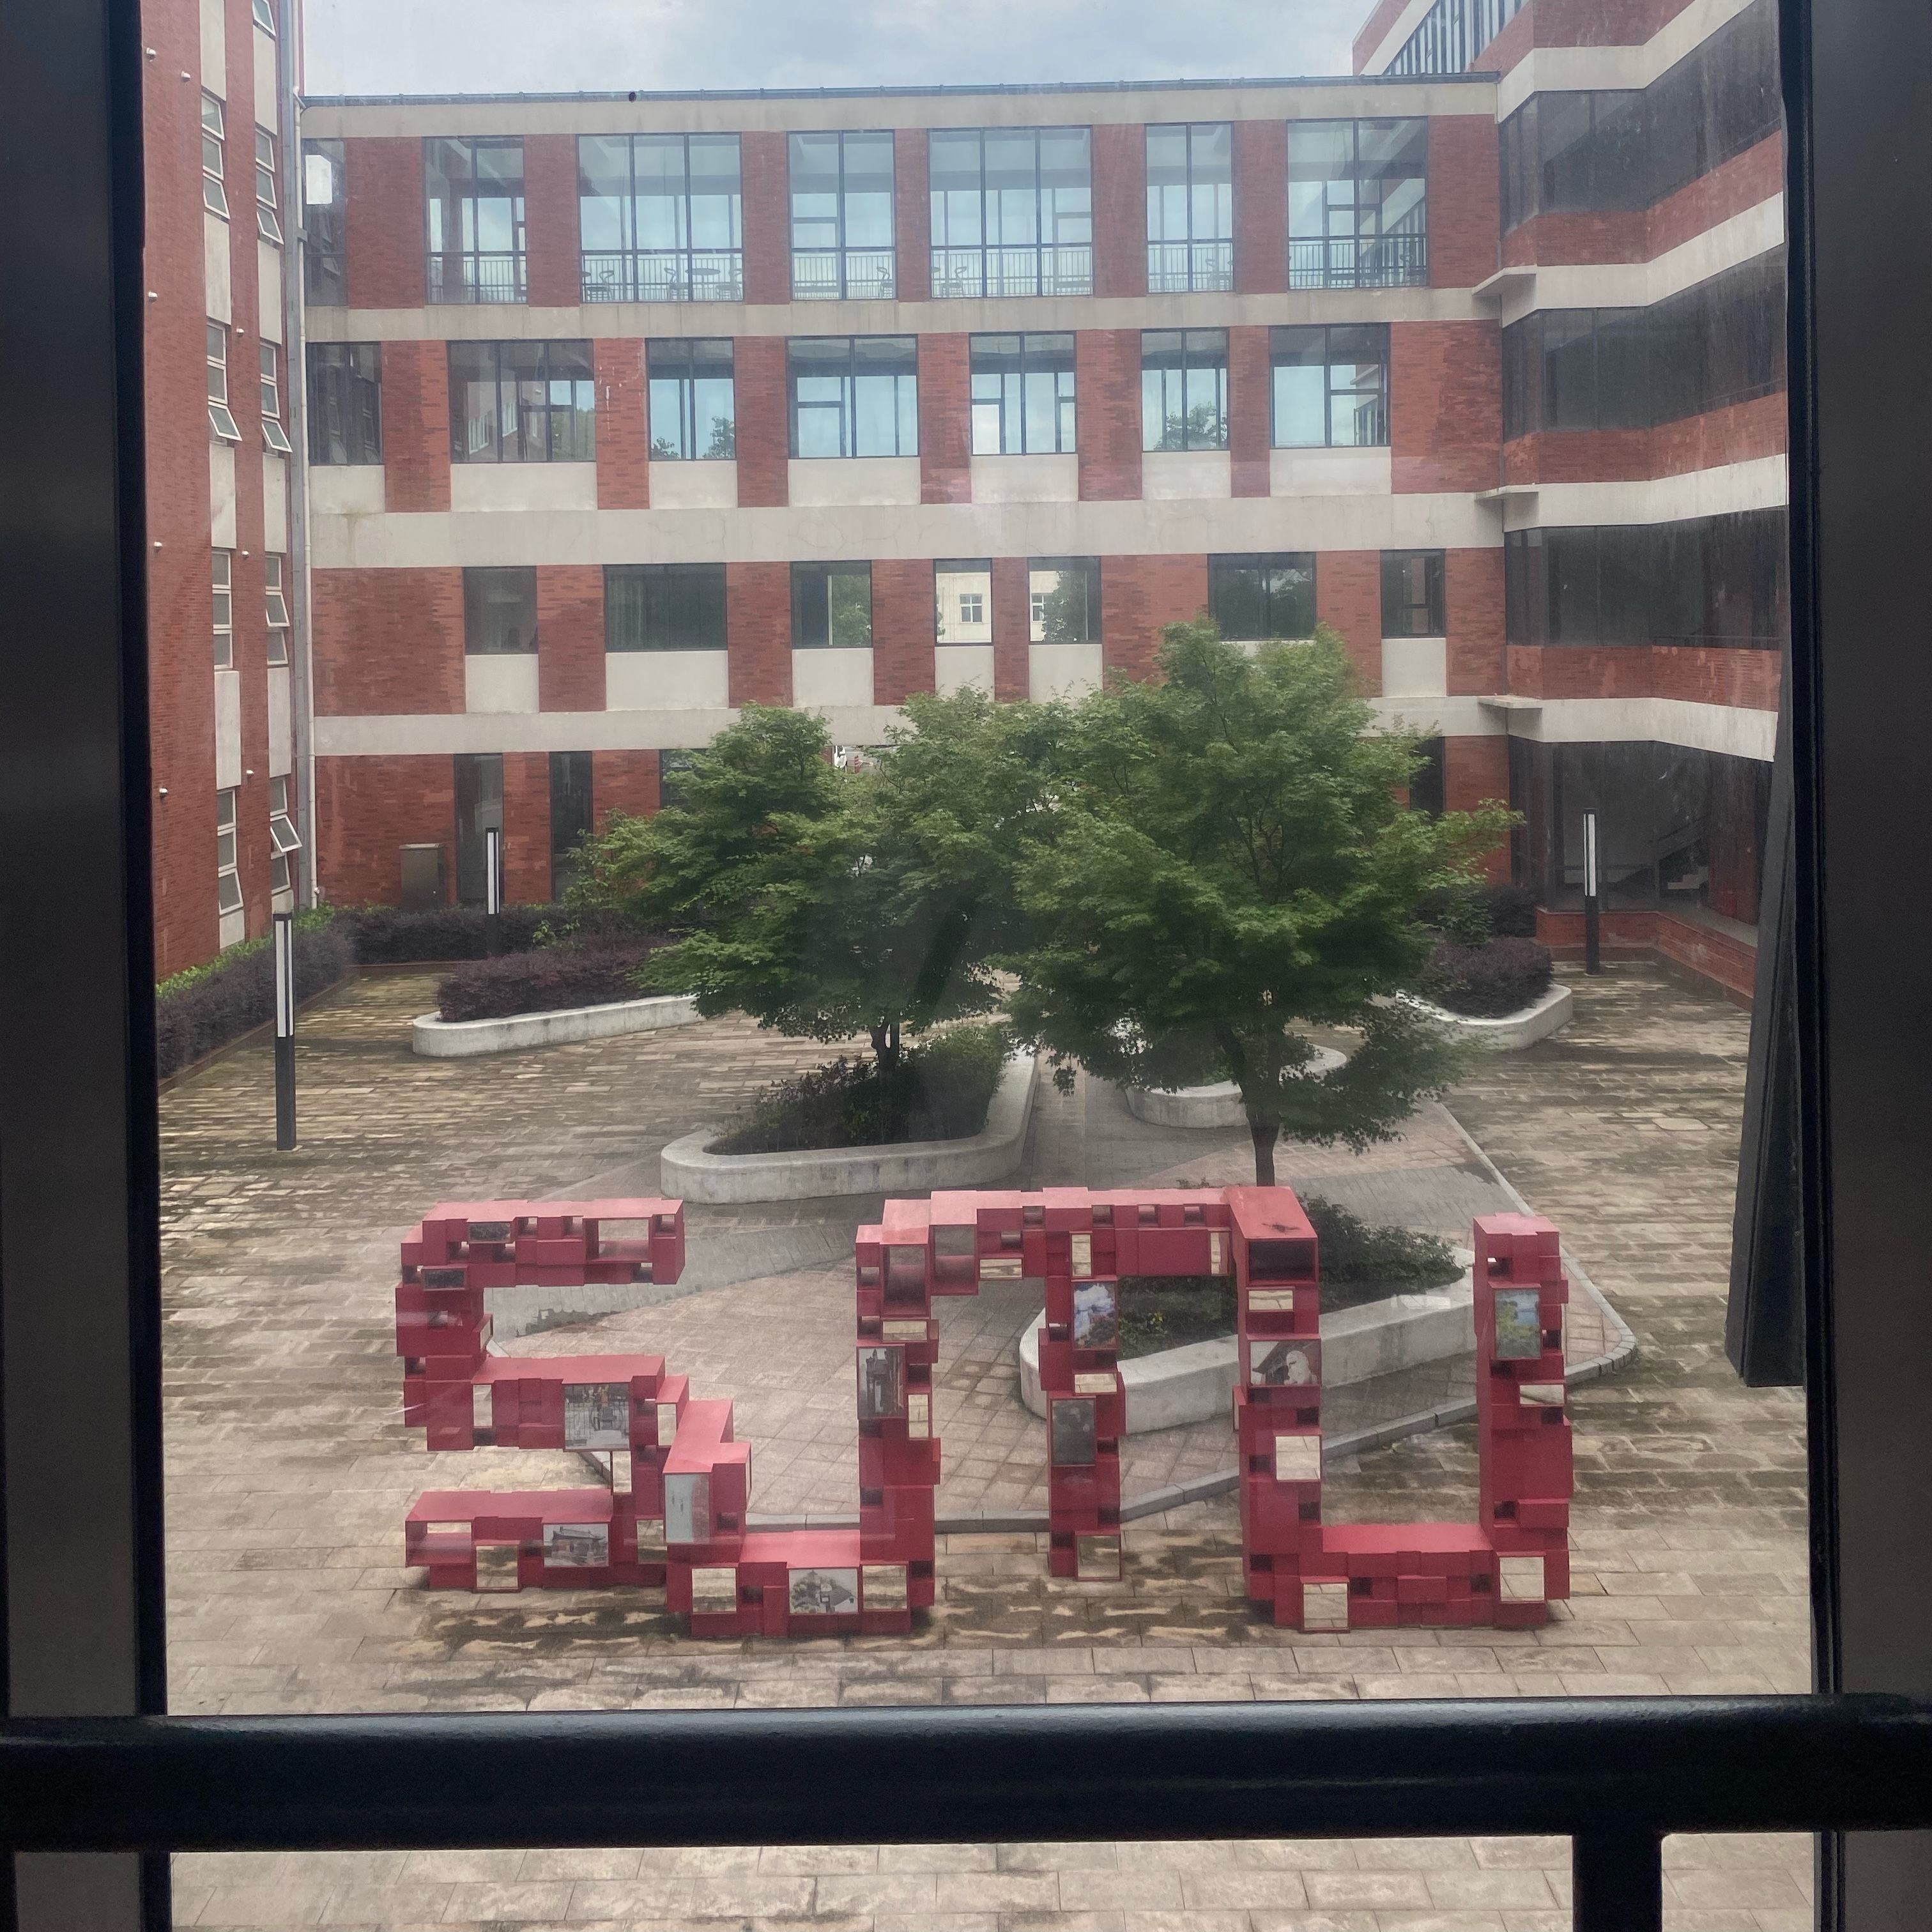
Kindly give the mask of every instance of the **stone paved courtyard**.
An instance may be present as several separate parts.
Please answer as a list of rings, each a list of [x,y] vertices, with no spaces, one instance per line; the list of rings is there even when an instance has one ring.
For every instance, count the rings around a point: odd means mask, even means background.
[[[275,1156],[266,1048],[247,1047],[164,1096],[172,1698],[189,1712],[968,1702],[1801,1689],[1808,1680],[1802,1406],[1792,1392],[1742,1390],[1721,1356],[1722,1305],[1748,1021],[1734,1006],[1649,968],[1625,965],[1578,988],[1577,1018],[1550,1042],[1482,1064],[1450,1102],[1454,1114],[1635,1329],[1636,1357],[1574,1396],[1579,1470],[1573,1602],[1541,1631],[1409,1630],[1312,1637],[1256,1624],[1241,1598],[1232,1501],[1220,1498],[1132,1525],[1120,1585],[1051,1584],[1030,1534],[956,1535],[941,1543],[941,1603],[913,1640],[694,1643],[649,1594],[530,1593],[506,1600],[429,1592],[398,1564],[402,1514],[423,1487],[584,1480],[575,1459],[488,1451],[432,1461],[400,1424],[388,1310],[396,1240],[436,1198],[654,1190],[657,1149],[823,1049],[721,1020],[674,1032],[482,1061],[423,1062],[406,1052],[406,1019],[431,1003],[430,975],[375,974],[303,1017],[302,1148]],[[752,1925],[1065,1932],[1501,1932],[1568,1924],[1562,1843],[1463,1840],[1346,1844],[1027,1846],[178,1859],[176,1918],[182,1924]],[[760,1402],[784,1406],[787,1310],[809,1338],[843,1290],[850,1228],[875,1202],[689,1210],[693,1267],[677,1299],[519,1346],[665,1348],[711,1393],[737,1396],[748,1437]],[[1028,1156],[1034,1182],[1240,1178],[1238,1146],[1142,1136],[1112,1092],[1084,1086],[1042,1105]],[[1794,1932],[1808,1924],[1808,1845],[1771,1840],[1672,1841],[1671,1924],[1689,1932]],[[984,1418],[977,1437],[942,1420],[949,1456],[989,1502],[1039,1455],[1039,1425],[1015,1417],[1008,1340],[1024,1311],[992,1298],[958,1305],[958,1409]],[[1447,1124],[1426,1116],[1404,1149],[1286,1160],[1286,1176],[1370,1214],[1390,1190],[1431,1189],[1448,1232],[1493,1181]],[[1456,1428],[1331,1464],[1328,1499],[1335,1518],[1465,1514],[1474,1485],[1472,1432]],[[849,1402],[844,1380],[760,1474],[754,1506],[851,1506]],[[1177,1472],[1217,1460],[1212,1441],[1160,1446],[1148,1454]],[[732,1351],[734,1297],[769,1341]]]

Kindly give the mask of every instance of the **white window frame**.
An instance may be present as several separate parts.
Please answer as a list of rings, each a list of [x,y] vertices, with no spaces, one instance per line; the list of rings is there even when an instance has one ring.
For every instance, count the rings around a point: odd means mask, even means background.
[[[260,404],[263,440],[266,448],[274,453],[292,456],[292,448],[281,422],[280,347],[272,340],[264,340],[260,345]]]
[[[213,602],[212,624],[214,665],[218,670],[232,669],[234,663],[232,609],[232,551],[218,548],[211,553]]]
[[[217,898],[218,914],[224,916],[244,911],[245,904],[238,874],[238,790],[232,788],[217,791],[218,870]]]
[[[286,559],[284,553],[267,552],[264,556],[266,608],[268,629],[268,662],[272,667],[289,664],[290,612],[286,593]]]
[[[278,31],[272,0],[252,0],[252,11],[254,24],[273,36]]]
[[[201,98],[203,192],[205,208],[226,221],[231,218],[225,187],[226,142],[225,107],[219,98],[204,91]],[[215,165],[210,166],[212,148]]]
[[[292,807],[292,778],[286,776],[269,778],[269,832],[272,860],[272,890],[274,894],[292,893],[294,889],[292,856],[302,850],[302,838],[294,820]]]
[[[241,432],[229,404],[228,366],[230,333],[226,326],[211,320],[207,322],[207,361],[208,370],[208,410],[211,427],[216,437],[225,442],[240,443]]]
[[[258,229],[261,238],[280,247],[285,239],[279,222],[277,184],[278,154],[275,135],[258,125],[255,130],[256,193]]]

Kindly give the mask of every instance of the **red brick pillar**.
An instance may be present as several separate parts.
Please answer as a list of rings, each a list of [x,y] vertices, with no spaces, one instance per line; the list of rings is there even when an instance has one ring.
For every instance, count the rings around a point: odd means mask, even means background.
[[[1238,326],[1229,330],[1229,431],[1232,496],[1238,497],[1264,497],[1271,494],[1271,362],[1269,329],[1264,326]]]
[[[1374,695],[1381,690],[1381,552],[1322,551],[1316,558],[1316,608],[1318,621],[1335,629],[1343,638],[1366,694]]]
[[[936,596],[934,566],[931,560],[881,560],[872,565],[872,627],[875,704],[898,705],[912,692],[933,691],[936,681]]]
[[[788,500],[789,427],[785,339],[780,336],[740,337],[734,344],[736,470],[739,504],[742,507],[784,506]]]
[[[451,436],[447,346],[443,341],[388,341],[382,345],[382,436],[386,509],[391,512],[446,511],[451,506]]]
[[[1495,488],[1501,479],[1500,337],[1498,325],[1490,321],[1396,322],[1390,326],[1390,420],[1393,488],[1398,494],[1477,491]]]
[[[1142,495],[1141,340],[1138,330],[1079,331],[1075,340],[1079,492],[1082,500],[1132,500]]]
[[[506,902],[511,904],[546,904],[551,898],[549,772],[547,752],[504,753],[502,758],[503,795],[502,807]]]
[[[460,713],[466,708],[463,580],[460,568],[317,569],[312,579],[312,635],[316,713],[325,716],[400,716]]]
[[[582,302],[577,138],[572,134],[527,134],[524,140],[527,248],[527,299],[530,306],[578,308]]]
[[[1494,118],[1484,116],[1432,116],[1429,119],[1427,212],[1430,284],[1433,286],[1472,287],[1495,272],[1498,265],[1500,217],[1498,131]]]
[[[649,816],[659,807],[659,753],[654,749],[597,752],[592,753],[592,812],[598,829],[601,830],[614,815]]]
[[[970,431],[970,390],[969,336],[961,334],[923,334],[918,338],[919,424],[922,503],[967,503],[972,501]]]
[[[1287,126],[1282,120],[1236,122],[1233,127],[1234,288],[1241,293],[1275,293],[1287,290]]]
[[[1188,621],[1202,614],[1208,602],[1208,564],[1205,555],[1167,555],[1134,557],[1109,557],[1102,560],[1102,659],[1105,668],[1139,680],[1152,677],[1164,627],[1169,623]]]
[[[1024,700],[1030,696],[1030,607],[1029,558],[1001,557],[992,560],[992,587],[994,697],[1000,700]]]
[[[358,308],[416,308],[426,301],[427,248],[424,151],[422,140],[413,137],[350,139],[344,142],[346,274],[350,300]],[[231,143],[241,143],[249,134],[246,128],[230,130]],[[289,268],[298,272],[299,265],[291,258]]]
[[[538,566],[537,573],[539,710],[544,711],[602,711],[605,707],[605,652],[603,568],[596,566]]]
[[[1508,804],[1510,795],[1508,737],[1499,734],[1476,736],[1450,736],[1444,740],[1444,805],[1450,811],[1471,811],[1490,801]],[[1493,883],[1508,880],[1510,870],[1508,840],[1504,837],[1484,861],[1484,875]]]
[[[790,301],[790,271],[788,136],[784,132],[752,130],[740,135],[746,300],[751,304],[776,304]]]
[[[1146,130],[1143,125],[1096,125],[1092,128],[1092,166],[1096,295],[1106,296],[1143,296],[1147,292]]]
[[[790,567],[784,562],[734,562],[727,565],[727,586],[729,700],[734,706],[750,700],[782,705],[792,702]]]
[[[597,415],[596,432],[598,506],[601,508],[643,509],[650,505],[650,446],[647,391],[644,341],[636,338],[601,338],[593,343]]]
[[[1447,628],[1447,690],[1450,695],[1492,695],[1507,691],[1504,552],[1498,548],[1450,549],[1445,554],[1445,610]]]
[[[894,133],[896,284],[898,300],[921,302],[930,299],[931,238],[928,135],[926,130],[901,128]]]

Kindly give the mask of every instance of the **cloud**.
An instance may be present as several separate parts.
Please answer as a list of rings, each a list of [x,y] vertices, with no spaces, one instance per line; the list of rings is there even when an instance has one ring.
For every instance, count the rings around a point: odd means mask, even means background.
[[[1346,71],[1349,40],[1367,10],[1368,0],[306,0],[306,87],[311,94],[844,87],[1288,76]]]

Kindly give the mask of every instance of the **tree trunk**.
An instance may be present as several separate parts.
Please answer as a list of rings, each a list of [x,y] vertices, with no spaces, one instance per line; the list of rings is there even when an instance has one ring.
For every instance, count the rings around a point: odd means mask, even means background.
[[[896,1021],[871,1027],[869,1034],[876,1065],[882,1077],[890,1079],[898,1072],[901,1058],[900,1024]]]
[[[1280,1132],[1279,1122],[1266,1119],[1250,1109],[1247,1119],[1254,1151],[1256,1184],[1269,1187],[1276,1184],[1274,1159],[1275,1147]]]

